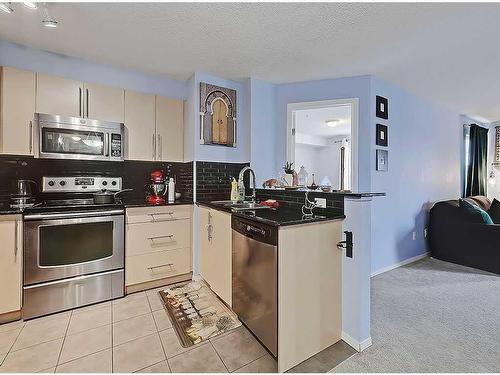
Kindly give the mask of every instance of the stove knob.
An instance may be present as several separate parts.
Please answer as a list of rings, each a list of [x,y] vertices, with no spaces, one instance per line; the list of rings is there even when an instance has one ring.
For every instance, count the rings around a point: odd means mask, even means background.
[[[107,181],[103,181],[102,184],[104,186],[105,186],[109,183]]]
[[[55,183],[54,182],[54,181],[50,180],[48,183],[48,185],[52,187],[52,185],[53,187]]]
[[[61,180],[59,184],[62,186],[65,186],[66,184],[66,183],[63,179],[62,182]]]
[[[117,182],[116,181],[112,181],[112,185],[115,186],[117,185]]]

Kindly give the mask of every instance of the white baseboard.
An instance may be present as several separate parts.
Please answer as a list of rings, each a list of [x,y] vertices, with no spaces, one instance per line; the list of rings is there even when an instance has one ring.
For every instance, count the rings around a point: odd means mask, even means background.
[[[380,269],[372,273],[371,276],[372,277],[397,268],[417,261],[424,258],[429,256],[428,252],[423,253],[425,254],[418,255],[414,257],[410,258],[407,259],[397,263]]]
[[[371,337],[368,338],[361,342],[359,342],[343,331],[341,336],[342,340],[352,347],[357,351],[360,352],[364,350],[372,345],[372,341]]]

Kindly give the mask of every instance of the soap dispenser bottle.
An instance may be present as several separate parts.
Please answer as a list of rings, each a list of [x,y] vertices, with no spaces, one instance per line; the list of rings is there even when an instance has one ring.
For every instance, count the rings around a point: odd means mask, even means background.
[[[175,185],[174,180],[172,177],[169,179],[168,188],[168,203],[174,203],[175,199]]]
[[[235,178],[233,176],[231,184],[231,193],[230,198],[231,202],[236,203],[237,203],[239,198],[238,189],[238,184]]]

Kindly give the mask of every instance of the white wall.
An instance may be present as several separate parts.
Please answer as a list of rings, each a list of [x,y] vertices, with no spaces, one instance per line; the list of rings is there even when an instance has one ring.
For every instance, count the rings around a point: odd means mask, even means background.
[[[489,140],[488,145],[488,176],[492,170],[495,176],[494,183],[493,185],[488,182],[487,191],[487,195],[491,200],[495,199],[500,200],[500,167],[493,167],[492,164],[495,160],[495,127],[500,125],[500,121],[498,122],[494,122],[488,125],[484,124],[482,126],[488,126],[489,128],[488,136]]]

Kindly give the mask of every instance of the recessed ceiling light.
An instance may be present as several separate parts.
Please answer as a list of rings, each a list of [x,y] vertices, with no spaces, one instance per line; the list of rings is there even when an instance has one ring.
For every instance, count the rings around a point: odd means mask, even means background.
[[[45,19],[47,20],[43,20],[42,22],[45,27],[52,28],[56,28],[58,23],[57,21],[50,19]]]
[[[23,2],[24,6],[30,9],[37,9],[38,7],[37,3],[35,2]]]
[[[14,11],[12,7],[9,5],[12,3],[0,3],[0,10],[1,10],[7,13],[12,13]]]
[[[327,126],[332,127],[336,127],[340,122],[340,120],[336,119],[329,119],[331,120],[326,120],[325,123]]]

